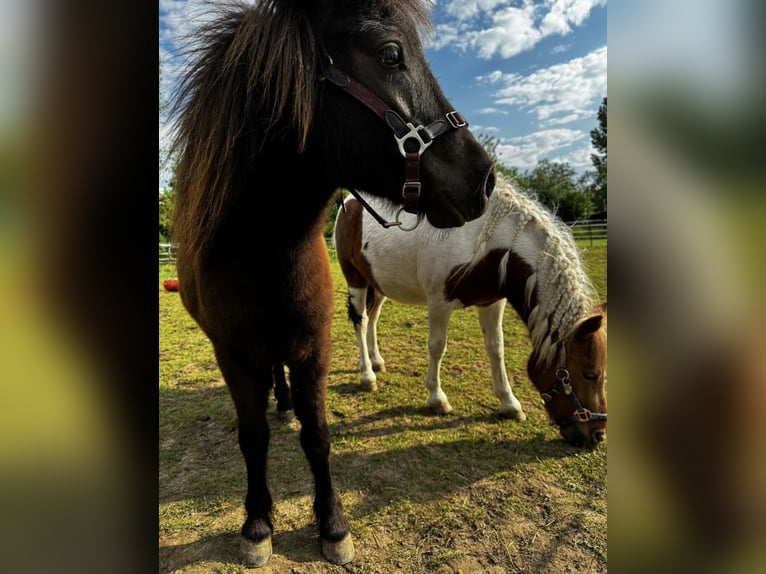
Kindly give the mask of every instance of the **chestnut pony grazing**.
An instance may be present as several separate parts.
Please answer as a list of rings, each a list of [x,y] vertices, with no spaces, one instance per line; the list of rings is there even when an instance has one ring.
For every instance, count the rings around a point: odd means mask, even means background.
[[[328,205],[338,187],[361,188],[409,212],[424,214],[435,227],[459,226],[483,214],[495,181],[492,161],[467,128],[465,118],[448,104],[424,57],[419,34],[430,26],[428,5],[420,0],[361,0],[357,1],[265,0],[252,3],[226,2],[191,35],[189,67],[175,95],[177,170],[174,228],[180,293],[185,307],[210,340],[238,415],[238,439],[247,469],[246,519],[241,529],[241,551],[247,566],[263,566],[271,555],[272,501],[267,484],[268,424],[266,414],[274,367],[283,363],[290,371],[292,402],[301,426],[300,441],[314,478],[314,507],[323,553],[330,562],[341,565],[353,559],[354,549],[346,518],[331,477],[329,432],[325,411],[325,386],[330,364],[333,299],[328,253],[322,234]]]
[[[338,258],[349,288],[349,316],[353,322],[360,354],[361,386],[374,391],[377,377],[375,371],[384,371],[384,361],[378,349],[376,324],[386,297],[405,304],[427,305],[429,321],[429,367],[425,383],[429,391],[428,406],[439,414],[453,410],[441,387],[440,366],[446,348],[448,320],[455,309],[476,305],[491,368],[494,393],[500,401],[500,415],[522,421],[526,417],[508,381],[505,367],[502,322],[505,305],[508,300],[528,328],[532,346],[527,373],[544,400],[549,415],[567,441],[578,446],[591,446],[605,439],[606,417],[605,383],[607,355],[606,304],[596,305],[596,294],[584,270],[570,230],[540,204],[517,190],[503,177],[499,177],[486,214],[458,229],[440,230],[423,222],[410,231],[379,226],[356,199],[348,198],[337,216],[334,237]],[[368,197],[370,204],[384,217],[392,215],[388,207]],[[415,225],[405,220],[405,228]]]

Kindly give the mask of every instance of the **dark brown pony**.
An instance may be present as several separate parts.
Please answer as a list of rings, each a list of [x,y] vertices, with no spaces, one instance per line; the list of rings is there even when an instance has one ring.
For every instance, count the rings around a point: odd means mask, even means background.
[[[427,217],[436,227],[458,226],[481,215],[494,185],[492,161],[467,129],[465,119],[450,106],[425,61],[419,34],[430,24],[426,4],[418,0],[368,0],[356,1],[272,0],[251,4],[229,3],[195,32],[191,65],[176,94],[178,164],[174,239],[178,244],[177,267],[183,303],[213,344],[216,358],[235,405],[239,423],[238,439],[247,469],[246,519],[241,530],[241,549],[247,565],[263,565],[271,555],[272,499],[267,486],[266,462],[270,436],[266,410],[275,366],[284,364],[289,371],[294,412],[301,424],[300,441],[313,473],[315,489],[314,508],[325,558],[338,565],[351,561],[355,552],[345,516],[331,479],[329,433],[325,412],[325,388],[331,355],[330,324],[333,312],[333,296],[328,255],[322,232],[329,203],[337,187],[360,188]]]

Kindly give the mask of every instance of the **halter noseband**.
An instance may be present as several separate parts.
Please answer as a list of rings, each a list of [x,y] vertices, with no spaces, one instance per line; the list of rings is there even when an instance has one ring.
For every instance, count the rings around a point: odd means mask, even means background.
[[[393,132],[400,152],[405,161],[405,179],[402,189],[403,209],[409,213],[418,214],[417,207],[421,189],[420,176],[420,157],[436,138],[453,130],[468,126],[468,122],[460,112],[452,110],[443,117],[426,126],[420,125],[416,126],[403,120],[398,114],[372,92],[334,65],[332,59],[328,55],[329,63],[323,71],[323,79],[340,88],[360,102],[382,119]],[[366,209],[371,212],[384,227],[400,225],[397,213],[397,221],[383,223],[383,219],[366,203],[362,202]],[[350,189],[358,200],[359,195]]]
[[[562,429],[575,423],[593,421],[607,421],[607,413],[594,413],[583,407],[574,392],[567,369],[563,368],[559,368],[556,372],[554,381],[546,392],[541,393],[541,397],[546,404],[552,400],[555,395],[559,392],[559,386],[563,389],[564,393],[573,405],[575,410],[572,414],[558,419],[554,422]]]

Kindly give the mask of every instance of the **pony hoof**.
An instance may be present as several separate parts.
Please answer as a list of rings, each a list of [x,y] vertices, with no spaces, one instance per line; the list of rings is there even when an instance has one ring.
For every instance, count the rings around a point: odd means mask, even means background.
[[[376,380],[372,379],[374,380],[362,380],[361,382],[361,386],[363,390],[368,391],[376,391],[378,388],[376,381]]]
[[[452,412],[453,408],[451,406],[448,402],[444,401],[444,402],[433,403],[433,404],[429,403],[429,407],[435,414],[442,415],[446,415]]]
[[[245,566],[250,567],[260,567],[266,564],[272,554],[272,544],[270,536],[258,542],[242,536],[240,546],[240,553]]]
[[[277,416],[278,420],[284,422],[288,422],[292,421],[295,417],[294,411],[291,409],[281,411],[277,411]]]
[[[344,538],[339,541],[332,541],[322,540],[322,550],[324,555],[329,562],[336,565],[343,565],[349,563],[354,559],[355,551],[353,542],[350,532]]]
[[[499,413],[502,418],[516,421],[521,422],[525,421],[527,418],[526,414],[520,409],[510,409],[506,410],[500,410]]]
[[[387,373],[386,368],[384,363],[379,363],[381,364],[373,364],[373,370],[374,372],[383,373]]]

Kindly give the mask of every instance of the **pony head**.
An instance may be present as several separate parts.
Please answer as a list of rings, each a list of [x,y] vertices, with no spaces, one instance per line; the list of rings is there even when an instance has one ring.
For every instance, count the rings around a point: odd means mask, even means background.
[[[356,2],[303,2],[307,13],[321,47],[317,53],[318,67],[324,70],[325,80],[321,82],[312,120],[313,129],[307,134],[307,150],[313,146],[321,150],[325,169],[340,176],[334,183],[338,187],[363,190],[370,194],[387,198],[399,206],[410,193],[417,196],[416,207],[408,210],[425,214],[432,226],[442,228],[459,226],[482,215],[495,183],[494,163],[466,126],[468,122],[454,108],[443,93],[426,60],[420,38],[432,26],[427,11],[429,4],[420,0],[365,0]],[[354,83],[353,89],[348,89],[347,82]]]
[[[559,343],[561,351],[558,355],[558,360],[547,364],[537,361],[533,353],[528,365],[529,377],[541,395],[551,421],[557,425],[563,438],[573,445],[591,447],[603,441],[606,436],[606,420],[607,404],[605,394],[607,366],[607,306],[605,302],[596,308],[593,313],[577,321],[566,335]]]

